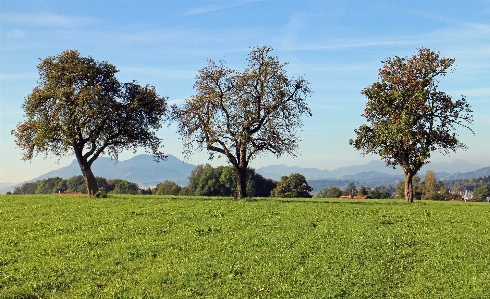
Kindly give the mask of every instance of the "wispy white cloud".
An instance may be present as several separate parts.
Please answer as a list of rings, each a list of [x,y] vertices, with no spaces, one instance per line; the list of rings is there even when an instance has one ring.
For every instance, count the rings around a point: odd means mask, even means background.
[[[255,2],[262,1],[260,0],[245,0],[243,1],[219,1],[213,4],[192,9],[184,13],[183,15],[191,15],[207,13],[222,10],[240,6]]]
[[[7,39],[16,39],[24,37],[26,34],[26,32],[24,30],[14,29],[12,30],[7,31],[5,35]]]
[[[8,13],[2,13],[0,16],[2,23],[6,23],[13,24],[19,26],[31,26],[54,27],[73,27],[82,26],[95,23],[98,21],[92,18],[81,17],[70,15],[63,15],[51,13],[36,13],[32,14]]]

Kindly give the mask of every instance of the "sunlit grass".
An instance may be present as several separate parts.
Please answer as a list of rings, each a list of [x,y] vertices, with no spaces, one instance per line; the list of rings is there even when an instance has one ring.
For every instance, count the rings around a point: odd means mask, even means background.
[[[490,203],[419,202],[409,205],[395,200],[375,200],[353,201],[334,199],[281,200],[267,199],[237,201],[230,199],[190,197],[123,196],[104,199],[56,195],[0,196],[0,298],[488,298],[490,286]]]

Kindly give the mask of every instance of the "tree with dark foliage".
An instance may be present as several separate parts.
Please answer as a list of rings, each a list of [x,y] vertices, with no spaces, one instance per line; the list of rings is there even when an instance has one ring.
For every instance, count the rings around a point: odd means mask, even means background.
[[[75,154],[83,175],[89,196],[97,195],[98,187],[96,179],[91,169],[92,164],[101,154],[107,154],[117,160],[118,154],[124,150],[142,147],[152,152],[156,160],[166,158],[160,150],[162,141],[154,134],[162,125],[162,117],[166,112],[166,98],[158,96],[154,87],[148,86],[141,86],[136,82],[122,84],[114,77],[117,70],[115,66],[106,62],[99,62],[90,57],[82,57],[77,50],[63,51],[60,55],[45,58],[38,66],[40,77],[38,84],[28,96],[22,107],[28,119],[11,132],[16,138],[16,145],[23,150],[23,160],[30,160],[40,152],[46,156],[50,154],[60,157]]]
[[[380,155],[387,165],[394,167],[398,165],[403,169],[405,180],[405,187],[404,196],[407,203],[413,202],[413,187],[412,180],[422,166],[430,162],[431,153],[435,151],[447,154],[460,148],[467,148],[459,140],[454,128],[458,126],[466,128],[473,132],[469,126],[473,122],[472,111],[464,96],[454,101],[447,93],[438,90],[438,77],[443,76],[449,71],[455,60],[451,58],[440,57],[439,54],[422,47],[415,56],[402,58],[397,56],[385,60],[382,67],[379,71],[380,82],[376,82],[361,91],[368,99],[363,115],[371,125],[362,125],[355,131],[357,138],[349,142],[356,150],[360,150],[363,154],[375,154]]]
[[[272,190],[271,195],[272,197],[295,198],[310,198],[313,196],[309,193],[314,189],[310,186],[309,186],[304,176],[298,173],[294,173],[288,176],[282,176],[280,182],[278,183],[276,188]]]

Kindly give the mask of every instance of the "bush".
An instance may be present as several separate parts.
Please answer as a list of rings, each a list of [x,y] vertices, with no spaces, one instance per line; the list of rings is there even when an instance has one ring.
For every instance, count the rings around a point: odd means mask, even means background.
[[[97,194],[96,192],[96,197],[101,198],[107,198],[108,196],[106,191],[103,187],[99,187]]]
[[[481,186],[473,190],[473,198],[471,199],[478,201],[486,201],[486,198],[490,196],[490,190],[489,186],[484,185],[486,186]]]
[[[276,188],[272,190],[271,195],[272,197],[295,198],[310,198],[313,196],[309,193],[314,189],[310,186],[309,186],[304,176],[298,173],[294,173],[289,176],[282,176],[280,182],[278,183]]]

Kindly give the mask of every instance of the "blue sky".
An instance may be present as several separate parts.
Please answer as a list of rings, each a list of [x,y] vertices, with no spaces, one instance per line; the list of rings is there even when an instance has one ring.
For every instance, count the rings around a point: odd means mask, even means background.
[[[83,55],[114,64],[120,71],[117,76],[123,82],[137,81],[155,86],[159,94],[169,98],[169,103],[180,103],[194,94],[193,86],[197,71],[207,64],[206,59],[225,60],[228,66],[240,70],[245,67],[245,60],[251,46],[270,45],[281,62],[288,62],[287,71],[293,77],[302,76],[310,82],[314,93],[308,102],[314,116],[305,119],[297,157],[284,156],[279,159],[269,154],[252,161],[251,166],[255,168],[274,164],[329,169],[356,164],[364,164],[379,157],[373,156],[363,157],[348,144],[349,138],[355,138],[354,129],[365,123],[361,115],[366,102],[360,91],[377,80],[377,75],[383,59],[394,56],[412,56],[421,46],[440,51],[442,56],[456,58],[455,71],[441,80],[440,89],[455,97],[465,94],[474,111],[474,136],[463,128],[459,130],[461,141],[468,145],[468,150],[445,156],[433,154],[432,162],[451,162],[459,158],[484,166],[490,166],[490,1],[198,1],[18,1],[0,0],[0,182],[21,182],[69,164],[75,157],[62,158],[58,165],[55,157],[45,159],[41,154],[30,162],[23,162],[10,131],[23,119],[22,102],[36,85],[38,59],[56,55],[67,49],[77,49]],[[157,132],[164,140],[164,151],[183,160],[182,144],[172,125]],[[207,163],[207,152],[192,156],[188,162],[195,164]],[[212,165],[224,165],[227,161],[214,159]],[[124,160],[134,155],[128,151],[119,157]]]

